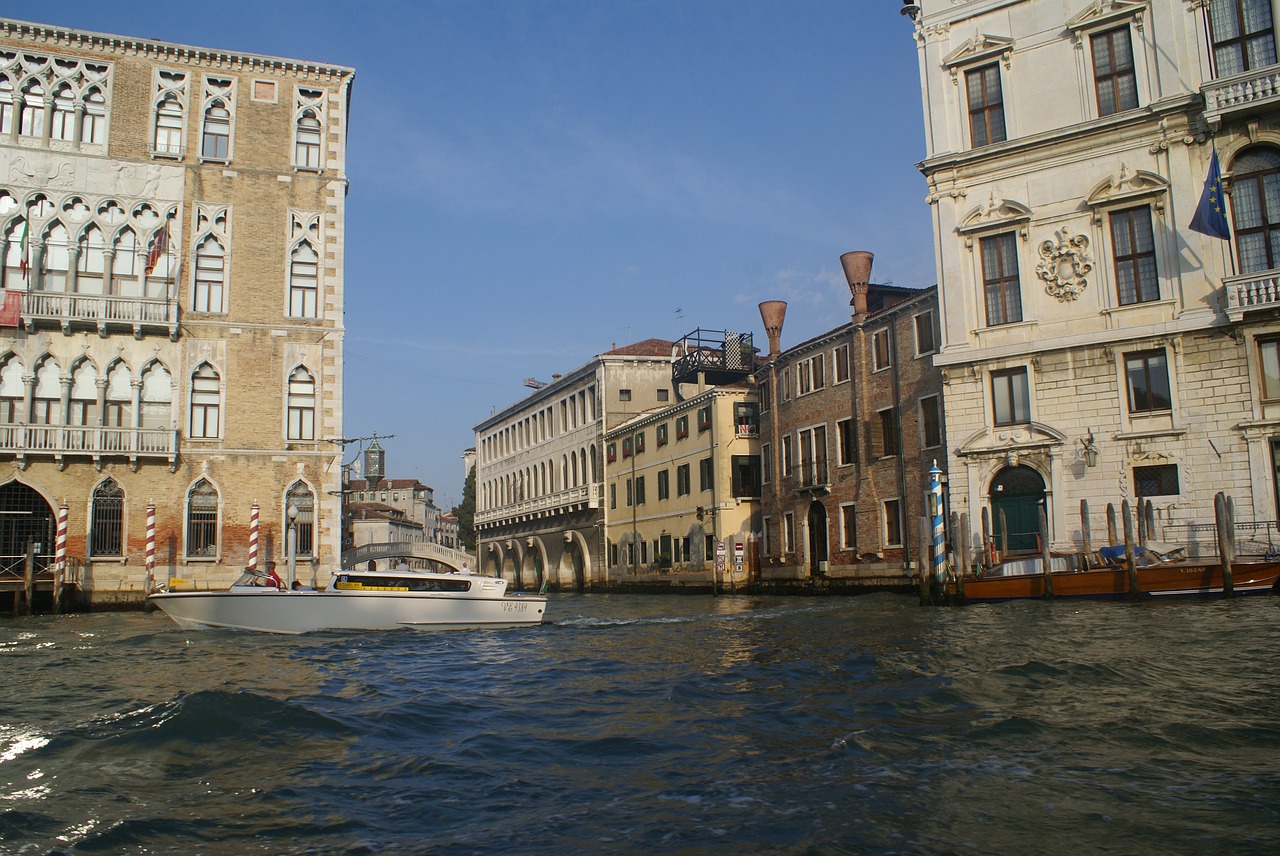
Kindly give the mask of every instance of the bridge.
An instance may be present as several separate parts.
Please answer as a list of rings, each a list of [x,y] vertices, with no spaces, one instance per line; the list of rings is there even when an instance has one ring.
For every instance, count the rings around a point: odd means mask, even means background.
[[[409,542],[383,542],[364,545],[342,553],[342,567],[352,568],[369,561],[386,562],[400,558],[429,560],[459,571],[464,565],[475,571],[475,562],[472,554],[433,543]]]

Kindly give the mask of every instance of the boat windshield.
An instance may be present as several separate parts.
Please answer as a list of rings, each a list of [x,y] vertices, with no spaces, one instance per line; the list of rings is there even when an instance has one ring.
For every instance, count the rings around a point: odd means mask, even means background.
[[[245,568],[241,576],[233,583],[233,587],[255,586],[277,588],[278,582],[265,572],[256,570],[251,568]]]
[[[471,581],[465,578],[459,579],[420,576],[368,575],[353,573],[338,574],[332,587],[339,590],[438,592],[468,592],[471,587]]]

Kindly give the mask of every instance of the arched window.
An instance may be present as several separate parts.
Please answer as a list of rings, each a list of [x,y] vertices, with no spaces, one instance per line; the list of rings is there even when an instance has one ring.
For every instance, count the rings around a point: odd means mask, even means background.
[[[39,283],[41,290],[52,291],[65,291],[69,266],[68,233],[61,223],[55,223],[45,234],[42,259],[40,265]],[[29,265],[36,263],[35,252],[31,251]]]
[[[42,137],[44,130],[45,109],[44,102],[44,89],[38,82],[32,81],[22,90],[22,98],[23,102],[19,122],[19,135],[34,137]]]
[[[52,119],[50,133],[51,139],[70,141],[74,140],[75,126],[75,99],[70,87],[64,84],[55,91],[53,98]]]
[[[292,505],[299,511],[295,521],[295,555],[299,557],[312,557],[314,553],[314,530],[315,510],[314,495],[304,482],[299,481],[294,483],[287,493],[285,508],[286,512],[285,525],[288,526],[288,508]]]
[[[92,500],[89,551],[91,557],[120,557],[123,553],[123,516],[124,498],[122,490],[115,480],[108,478],[94,490]]]
[[[229,159],[230,129],[231,114],[222,100],[214,100],[205,111],[201,153],[202,158],[225,161]]]
[[[131,374],[127,366],[122,362],[118,362],[108,371],[105,399],[104,425],[111,428],[132,428],[132,393]]]
[[[202,363],[192,375],[190,433],[191,438],[216,439],[220,432],[220,376],[208,363]]]
[[[61,388],[59,367],[54,359],[46,358],[35,371],[35,385],[30,423],[38,425],[53,425],[61,422],[60,392]]]
[[[218,553],[218,534],[219,498],[216,490],[206,479],[200,479],[190,490],[187,497],[186,556],[193,558],[215,558]]]
[[[104,280],[105,260],[103,235],[96,226],[90,225],[80,237],[77,265],[76,292],[86,294],[102,294],[104,289]]]
[[[4,288],[21,289],[26,288],[29,275],[23,276],[22,263],[24,250],[23,243],[26,227],[26,219],[15,219],[7,232],[7,250],[4,262]],[[28,267],[32,258],[30,245],[25,248]],[[27,236],[28,244],[32,243],[33,236]]]
[[[20,359],[15,355],[11,355],[0,364],[0,423],[15,424],[26,421],[24,409],[25,395],[25,387],[23,376],[25,369]]]
[[[182,106],[176,94],[170,92],[157,104],[154,146],[155,153],[180,156],[183,152],[182,137],[183,113]]]
[[[117,236],[114,246],[114,256],[112,262],[112,293],[120,296],[133,297],[141,296],[138,277],[138,251],[136,237],[131,229],[126,228]]]
[[[225,269],[225,251],[221,243],[210,235],[196,249],[195,271],[195,288],[193,298],[193,310],[199,312],[220,313],[224,311],[223,300]]]
[[[8,136],[12,132],[13,112],[13,84],[6,75],[0,75],[0,134]]]
[[[304,241],[294,249],[291,256],[290,277],[289,315],[293,317],[317,318],[318,270],[318,255],[308,242]]]
[[[74,426],[96,426],[98,417],[97,386],[97,372],[95,366],[87,360],[82,360],[73,371],[72,376],[67,424]]]
[[[164,429],[173,428],[175,421],[172,408],[172,379],[170,374],[162,364],[154,363],[144,371],[142,376],[140,426],[147,429]]]
[[[293,371],[289,377],[287,410],[288,420],[288,440],[315,440],[315,413],[316,393],[314,376],[301,366]]]
[[[1242,273],[1252,273],[1280,267],[1280,150],[1269,147],[1258,147],[1246,151],[1234,161],[1232,168],[1232,208],[1240,268]]]
[[[84,98],[84,111],[81,122],[81,134],[80,139],[82,143],[104,144],[106,136],[106,114],[105,97],[96,89],[91,89]]]
[[[306,108],[298,119],[296,131],[295,166],[305,169],[320,169],[321,124],[314,110]]]

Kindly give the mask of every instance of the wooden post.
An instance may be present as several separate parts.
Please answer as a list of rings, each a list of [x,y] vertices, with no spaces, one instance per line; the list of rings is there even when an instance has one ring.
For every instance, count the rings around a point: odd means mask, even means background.
[[[35,587],[35,559],[36,553],[34,541],[28,541],[27,546],[24,573],[24,586],[23,590],[25,601],[23,608],[23,614],[30,616],[33,611],[33,599]]]
[[[1053,589],[1050,546],[1047,517],[1045,508],[1042,504],[1039,508],[1039,527],[1042,552],[1042,569],[1044,581],[1044,599],[1050,599],[1054,597]]]
[[[1156,531],[1156,520],[1154,506],[1153,502],[1149,498],[1145,502],[1146,531],[1148,541],[1159,541]]]
[[[1089,569],[1091,562],[1092,543],[1091,526],[1089,507],[1087,499],[1082,499],[1080,506],[1082,539],[1083,543],[1083,564],[1085,570]]]
[[[991,528],[990,511],[988,507],[981,508],[981,562],[984,569],[989,566],[991,541],[992,533]]]
[[[1129,588],[1130,599],[1137,600],[1140,596],[1133,532],[1134,524],[1128,499],[1122,502],[1121,512],[1123,519],[1126,565],[1128,570]]]
[[[1145,547],[1147,542],[1147,537],[1145,513],[1145,502],[1140,496],[1137,500],[1136,516],[1137,530],[1137,544],[1141,546]]]
[[[1231,550],[1231,555],[1233,562],[1237,551],[1236,531],[1234,524],[1235,519],[1234,508],[1234,500],[1232,496],[1224,494],[1228,519],[1228,537]]]
[[[1009,544],[1007,518],[1004,508],[999,511],[1000,551],[999,556],[1003,558],[1005,554],[1009,552]]]
[[[930,604],[930,580],[931,576],[930,563],[927,558],[930,554],[930,549],[932,541],[929,520],[925,517],[920,517],[919,533],[921,545],[920,557],[918,561],[919,569],[920,603],[924,605]]]
[[[951,566],[955,581],[956,597],[959,601],[964,601],[964,578],[967,572],[968,564],[968,550],[967,515],[952,512],[951,519],[952,526],[951,530],[953,538],[951,542],[953,559]]]
[[[1229,597],[1234,595],[1234,591],[1232,567],[1232,545],[1229,532],[1234,528],[1230,519],[1230,510],[1227,499],[1224,493],[1220,492],[1215,495],[1215,516],[1220,563],[1223,577],[1223,596]]]
[[[1106,511],[1108,545],[1113,545],[1118,544],[1116,511],[1113,503],[1108,503]]]

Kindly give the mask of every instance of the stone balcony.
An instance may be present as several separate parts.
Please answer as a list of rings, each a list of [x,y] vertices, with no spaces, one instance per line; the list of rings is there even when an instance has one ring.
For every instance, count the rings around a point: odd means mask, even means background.
[[[152,298],[37,291],[28,291],[23,294],[21,315],[28,334],[41,327],[55,325],[68,335],[75,329],[92,328],[105,338],[111,331],[130,332],[139,340],[147,333],[166,335],[175,342],[179,334],[179,309],[176,299]]]
[[[600,508],[600,487],[596,485],[581,485],[544,496],[507,503],[495,509],[477,510],[475,514],[475,524],[477,525],[550,516],[554,514],[590,508]]]
[[[1265,309],[1280,309],[1280,270],[1271,270],[1223,278],[1225,297],[1225,311],[1229,319],[1233,322],[1241,321],[1247,312]]]
[[[784,487],[788,490],[804,495],[824,495],[830,492],[831,484],[827,461],[824,457],[813,461],[803,462],[793,467],[790,471],[783,474]]]
[[[1280,103],[1280,64],[1204,82],[1201,88],[1205,101],[1204,117],[1211,128],[1217,129],[1224,120],[1276,108]]]
[[[0,457],[13,455],[20,468],[24,469],[32,457],[52,457],[62,469],[69,458],[90,458],[100,470],[105,458],[125,458],[135,471],[142,459],[163,460],[169,464],[171,471],[176,470],[178,447],[178,431],[174,429],[105,427],[58,424],[46,425],[0,424]]]

